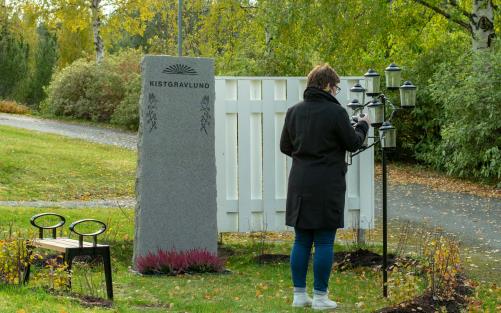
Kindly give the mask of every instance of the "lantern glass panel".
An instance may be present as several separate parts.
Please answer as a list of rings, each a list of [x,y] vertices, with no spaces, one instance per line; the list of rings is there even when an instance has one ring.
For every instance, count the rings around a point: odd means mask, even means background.
[[[401,89],[400,93],[401,99],[401,106],[404,107],[415,107],[416,101],[416,89]]]
[[[379,125],[383,123],[384,121],[384,109],[383,105],[378,105],[380,106],[368,106],[369,112],[369,117],[373,125]]]
[[[392,129],[388,129],[380,131],[380,132],[382,147],[387,149],[396,148],[396,129],[394,128],[390,128]]]
[[[365,86],[366,92],[370,94],[379,93],[380,91],[380,76],[367,76],[369,77],[365,77]]]
[[[356,99],[360,102],[358,103],[364,104],[364,96],[365,96],[363,91],[351,91],[350,89],[349,94],[349,99]]]
[[[389,88],[399,88],[401,83],[401,71],[387,71],[385,72],[386,76],[386,87]]]

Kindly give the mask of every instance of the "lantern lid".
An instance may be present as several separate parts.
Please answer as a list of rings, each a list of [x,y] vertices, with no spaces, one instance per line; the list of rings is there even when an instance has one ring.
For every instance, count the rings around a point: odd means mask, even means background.
[[[386,131],[391,129],[395,129],[394,125],[393,127],[389,122],[384,122],[380,128],[378,129],[381,131]]]
[[[371,69],[370,68],[367,72],[367,73],[364,74],[364,77],[375,77],[380,76],[375,70]]]
[[[350,92],[363,92],[366,90],[360,85],[362,84],[358,83],[356,84],[352,87],[350,88]]]
[[[403,85],[399,88],[401,89],[408,90],[412,90],[418,88],[412,84],[413,83],[409,81],[405,81]]]
[[[384,70],[387,71],[401,71],[401,70],[396,64],[392,63]]]
[[[348,107],[354,110],[357,109],[364,107],[362,103],[361,105],[358,99],[353,99],[347,104],[347,108]]]
[[[368,106],[369,107],[377,107],[381,105],[382,105],[382,103],[376,99],[373,99]]]

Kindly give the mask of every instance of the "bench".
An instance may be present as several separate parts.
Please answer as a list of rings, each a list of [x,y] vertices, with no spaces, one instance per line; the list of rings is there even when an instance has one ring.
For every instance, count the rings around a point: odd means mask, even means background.
[[[69,228],[70,232],[78,235],[78,240],[65,237],[57,237],[57,229],[66,223],[66,219],[61,215],[54,213],[42,213],[34,216],[30,219],[30,223],[35,227],[39,229],[39,237],[31,242],[31,247],[51,250],[64,254],[64,260],[68,267],[68,271],[71,271],[73,259],[78,256],[101,256],[103,261],[107,293],[108,299],[113,299],[112,274],[110,252],[110,245],[97,244],[97,236],[103,233],[107,228],[106,224],[98,220],[92,219],[82,219],[71,224]],[[74,228],[78,225],[87,222],[97,223],[101,225],[101,229],[93,233],[80,233]],[[61,220],[58,224],[51,226],[41,226],[36,223],[37,219],[44,216],[56,216]],[[25,275],[24,282],[28,284],[30,271],[30,265],[28,264]],[[52,238],[44,238],[44,230],[52,230]],[[84,237],[93,237],[92,242],[84,241]],[[70,286],[71,288],[71,279]]]

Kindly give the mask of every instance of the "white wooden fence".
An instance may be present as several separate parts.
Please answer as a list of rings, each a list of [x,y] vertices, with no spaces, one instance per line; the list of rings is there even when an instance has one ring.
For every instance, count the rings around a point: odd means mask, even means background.
[[[302,100],[306,82],[305,77],[216,77],[215,123],[218,206],[218,232],[279,231],[286,230],[285,221],[285,205],[288,175],[291,165],[291,159],[282,154],[279,149],[280,136],[287,108]],[[352,165],[348,167],[345,213],[345,227],[359,226],[364,229],[373,227],[374,215],[374,167],[373,148],[352,159]],[[343,77],[341,83],[342,90],[336,98],[344,105],[349,102],[348,89],[364,77]]]

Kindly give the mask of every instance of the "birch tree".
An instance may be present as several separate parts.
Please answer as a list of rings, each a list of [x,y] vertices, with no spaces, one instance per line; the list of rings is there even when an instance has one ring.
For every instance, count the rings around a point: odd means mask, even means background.
[[[95,50],[96,56],[96,62],[99,63],[103,60],[104,56],[104,45],[103,40],[101,36],[101,18],[102,14],[101,9],[101,0],[91,0],[90,6],[92,14],[91,13],[92,19],[92,24],[94,43]]]
[[[432,10],[437,14],[442,15],[450,21],[458,25],[468,32],[471,36],[473,50],[477,51],[491,48],[496,34],[494,20],[496,15],[498,15],[498,5],[494,4],[493,0],[468,0],[472,2],[457,0],[442,0],[438,1],[426,0],[412,0]]]

